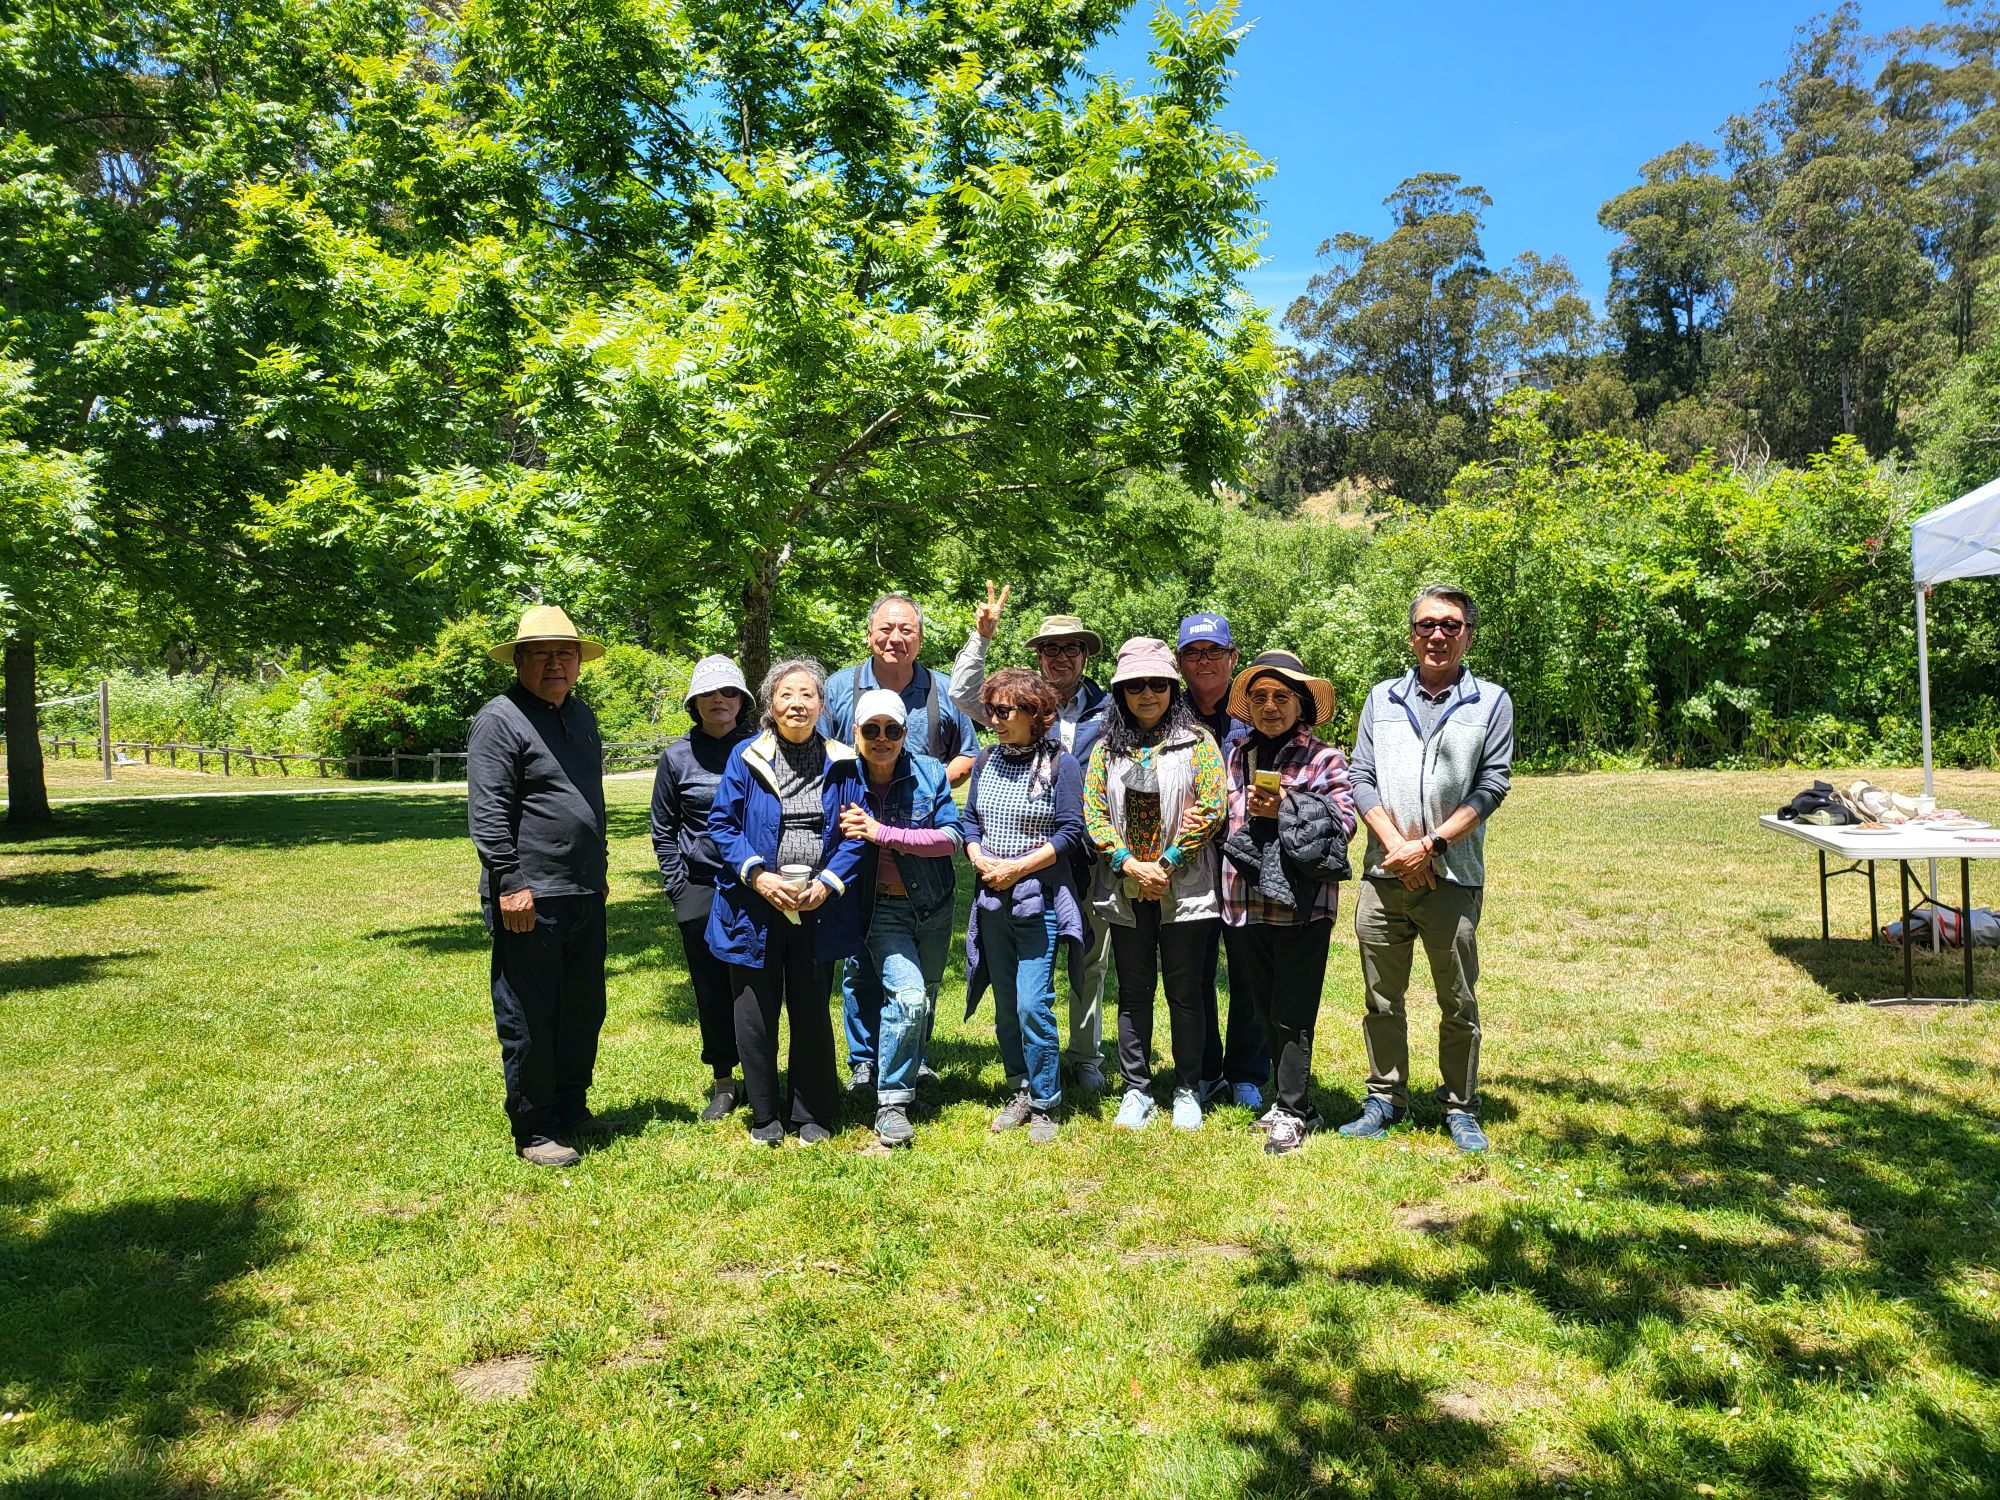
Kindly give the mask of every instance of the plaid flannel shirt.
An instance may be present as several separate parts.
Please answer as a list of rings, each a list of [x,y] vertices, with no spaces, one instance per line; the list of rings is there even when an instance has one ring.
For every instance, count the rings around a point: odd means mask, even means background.
[[[1334,807],[1346,833],[1351,836],[1356,823],[1355,804],[1345,756],[1339,748],[1322,742],[1302,725],[1276,749],[1275,764],[1259,767],[1278,770],[1283,787],[1308,789],[1326,797]],[[1229,927],[1258,923],[1285,925],[1337,916],[1339,885],[1323,884],[1307,913],[1272,902],[1257,892],[1229,858],[1222,857],[1222,916]],[[1251,784],[1251,742],[1247,735],[1229,746],[1227,765],[1227,828],[1232,834],[1248,822],[1247,794]]]

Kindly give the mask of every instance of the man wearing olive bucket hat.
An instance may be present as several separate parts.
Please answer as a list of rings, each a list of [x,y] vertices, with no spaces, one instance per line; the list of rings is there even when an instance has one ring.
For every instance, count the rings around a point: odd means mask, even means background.
[[[573,1140],[604,1131],[586,1104],[605,1008],[607,837],[600,736],[592,710],[572,694],[582,664],[604,655],[601,643],[581,637],[563,609],[539,605],[525,611],[513,638],[490,649],[492,659],[514,666],[517,682],[482,707],[472,723],[468,747],[468,820],[480,864],[481,910],[493,941],[490,982],[505,1083],[505,1102],[518,1155],[535,1166],[567,1167],[580,1160]]]

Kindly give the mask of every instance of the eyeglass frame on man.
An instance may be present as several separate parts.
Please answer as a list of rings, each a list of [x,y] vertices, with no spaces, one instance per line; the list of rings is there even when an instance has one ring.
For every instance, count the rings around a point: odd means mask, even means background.
[[[1462,618],[1430,618],[1411,621],[1410,630],[1413,636],[1441,635],[1450,638],[1455,638],[1468,628],[1467,621]]]
[[[1038,656],[1045,655],[1061,659],[1074,659],[1081,661],[1089,656],[1089,651],[1083,642],[1075,640],[1041,642],[1035,649]]]

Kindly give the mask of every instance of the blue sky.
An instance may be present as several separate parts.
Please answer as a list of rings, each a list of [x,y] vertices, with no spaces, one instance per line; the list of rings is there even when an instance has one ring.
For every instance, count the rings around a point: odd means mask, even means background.
[[[1346,229],[1378,236],[1388,230],[1381,201],[1403,178],[1422,171],[1453,171],[1494,198],[1483,239],[1489,263],[1499,265],[1525,250],[1564,255],[1601,311],[1611,239],[1595,222],[1599,205],[1635,182],[1640,163],[1685,139],[1719,145],[1715,132],[1728,115],[1754,107],[1764,82],[1783,72],[1796,28],[1825,5],[1747,0],[1679,0],[1672,5],[1550,0],[1540,4],[1388,3],[1370,0],[1243,0],[1241,16],[1255,25],[1242,45],[1226,123],[1279,168],[1266,187],[1266,265],[1249,278],[1252,294],[1280,312],[1306,286],[1320,242]],[[1152,0],[1137,0],[1117,37],[1098,51],[1098,68],[1130,79],[1144,72]],[[1870,35],[1940,18],[1940,0],[1863,0],[1860,17]]]

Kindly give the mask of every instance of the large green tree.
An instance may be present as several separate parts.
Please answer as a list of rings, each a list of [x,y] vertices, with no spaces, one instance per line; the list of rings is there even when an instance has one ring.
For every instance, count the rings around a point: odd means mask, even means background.
[[[559,530],[599,608],[631,616],[653,637],[715,643],[724,628],[752,672],[767,659],[774,622],[790,636],[823,634],[825,600],[942,582],[946,539],[1021,567],[1084,543],[1099,522],[1104,495],[1123,471],[1171,464],[1198,484],[1239,473],[1274,366],[1265,321],[1238,298],[1238,276],[1254,262],[1260,160],[1217,122],[1238,40],[1233,3],[1154,12],[1151,80],[1140,90],[1084,73],[1085,56],[1125,8],[1107,0],[849,0],[776,7],[704,2],[671,8],[595,0],[558,10],[494,0],[465,8],[451,96],[474,120],[467,138],[506,175],[494,209],[566,294],[522,375],[546,461],[560,477]]]

